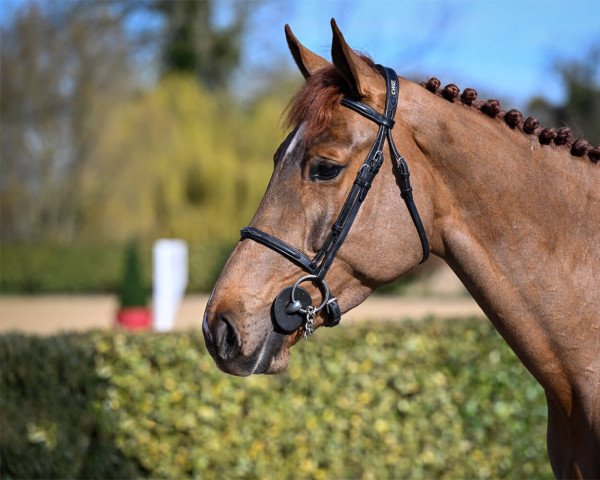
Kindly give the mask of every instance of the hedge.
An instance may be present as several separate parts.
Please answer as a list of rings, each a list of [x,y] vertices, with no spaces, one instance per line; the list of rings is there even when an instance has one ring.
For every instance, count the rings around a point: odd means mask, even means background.
[[[0,290],[3,294],[56,293],[91,293],[116,292],[122,281],[126,245],[21,245],[3,244],[1,248],[0,271]],[[210,291],[227,257],[232,249],[232,245],[216,243],[195,244],[189,245],[189,292],[206,292]],[[141,250],[142,272],[146,287],[150,290],[151,278],[151,245],[146,245]]]
[[[488,323],[472,319],[350,326],[318,331],[316,336],[294,347],[289,370],[284,375],[235,378],[219,372],[206,352],[201,336],[194,333],[152,334],[96,333],[45,338],[8,335],[0,339],[2,428],[0,438],[2,478],[201,478],[205,479],[324,478],[552,478],[545,450],[546,411],[543,392]]]

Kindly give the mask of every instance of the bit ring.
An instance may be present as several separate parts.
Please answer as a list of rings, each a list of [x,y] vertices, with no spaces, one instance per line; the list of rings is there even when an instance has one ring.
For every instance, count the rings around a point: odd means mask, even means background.
[[[325,281],[316,275],[306,275],[297,280],[294,284],[292,288],[291,295],[291,302],[296,302],[295,294],[297,287],[302,283],[307,281],[311,281],[312,283],[316,284],[323,297],[323,300],[320,306],[314,309],[314,314],[316,314],[322,310],[327,304],[329,300],[330,294],[329,289]],[[300,308],[299,311],[301,314],[306,315],[308,310]]]

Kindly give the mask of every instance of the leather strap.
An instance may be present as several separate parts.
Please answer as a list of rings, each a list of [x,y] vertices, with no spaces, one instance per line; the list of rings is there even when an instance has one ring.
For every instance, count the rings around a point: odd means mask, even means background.
[[[391,118],[386,117],[373,109],[369,106],[361,102],[360,102],[345,98],[343,98],[340,103],[345,106],[355,111],[363,116],[368,118],[377,124],[382,125],[390,129],[392,129],[395,123],[395,121]]]
[[[398,153],[394,143],[390,132],[388,132],[388,141],[395,163],[394,167],[396,175],[400,177],[400,186],[401,196],[404,200],[414,225],[415,225],[422,247],[423,255],[420,264],[424,263],[429,258],[429,243],[419,214],[413,199],[412,192],[412,188],[409,180],[410,174],[407,163],[404,157]]]
[[[248,238],[268,247],[277,252],[302,268],[311,274],[316,274],[316,272],[311,266],[311,259],[298,250],[274,236],[268,234],[254,227],[243,227],[240,232],[240,240]]]

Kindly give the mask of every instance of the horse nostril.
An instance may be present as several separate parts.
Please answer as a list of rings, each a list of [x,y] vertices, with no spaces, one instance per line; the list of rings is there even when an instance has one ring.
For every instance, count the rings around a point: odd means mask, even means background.
[[[234,327],[225,314],[218,314],[214,338],[218,353],[221,358],[228,359],[236,356],[239,352],[240,344],[239,337]]]
[[[228,346],[232,346],[237,345],[237,335],[235,331],[228,322],[227,325],[227,329],[225,337],[225,340]]]

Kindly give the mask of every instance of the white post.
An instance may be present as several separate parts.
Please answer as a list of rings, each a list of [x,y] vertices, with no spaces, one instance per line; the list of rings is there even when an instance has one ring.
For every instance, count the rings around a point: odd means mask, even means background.
[[[154,329],[158,331],[168,331],[173,329],[176,314],[186,289],[188,280],[188,248],[185,241],[173,239],[161,239],[154,242],[153,253],[153,309]]]

